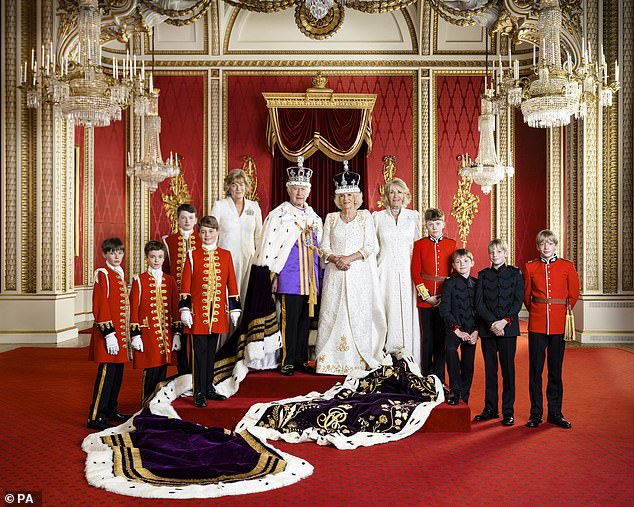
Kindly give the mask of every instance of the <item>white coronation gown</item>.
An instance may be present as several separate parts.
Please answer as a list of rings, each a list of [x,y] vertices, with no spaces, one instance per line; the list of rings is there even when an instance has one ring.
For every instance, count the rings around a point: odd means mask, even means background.
[[[416,364],[420,364],[421,344],[415,288],[411,276],[411,262],[413,243],[420,238],[420,215],[418,211],[402,208],[396,223],[389,209],[372,213],[379,246],[377,259],[380,288],[387,321],[386,352],[392,353],[404,348],[411,354]]]
[[[324,260],[330,255],[349,255],[360,251],[365,259],[352,262],[348,271],[340,271],[333,263],[327,262],[323,281],[316,350],[316,369],[318,373],[344,375],[374,369],[385,363],[387,359],[383,351],[386,331],[385,317],[378,290],[378,279],[375,254],[376,248],[376,238],[372,218],[368,210],[359,210],[356,217],[349,223],[345,223],[338,212],[327,215],[324,226],[321,248]]]

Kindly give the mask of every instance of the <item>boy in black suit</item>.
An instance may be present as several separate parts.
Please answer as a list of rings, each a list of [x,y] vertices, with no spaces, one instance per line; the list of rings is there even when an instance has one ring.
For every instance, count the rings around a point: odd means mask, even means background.
[[[476,295],[476,308],[479,318],[479,331],[485,367],[485,406],[482,412],[474,417],[474,421],[484,421],[499,417],[498,412],[498,355],[502,374],[503,385],[502,394],[502,424],[511,427],[514,423],[515,378],[515,366],[514,362],[517,337],[520,333],[518,315],[523,303],[524,282],[521,272],[517,267],[506,265],[507,245],[500,239],[493,239],[488,246],[491,267],[479,271]]]
[[[473,377],[476,344],[478,333],[476,320],[475,299],[477,280],[469,274],[474,264],[473,254],[467,249],[457,249],[452,256],[452,261],[454,272],[443,284],[441,301],[439,310],[446,327],[446,359],[450,385],[450,392],[447,398],[447,403],[451,405],[457,405],[461,398],[467,404]],[[457,348],[462,349],[459,357]]]

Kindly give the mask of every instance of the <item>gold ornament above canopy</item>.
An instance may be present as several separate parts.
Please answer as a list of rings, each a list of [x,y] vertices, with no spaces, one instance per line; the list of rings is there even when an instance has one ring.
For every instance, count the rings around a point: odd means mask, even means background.
[[[312,87],[307,89],[305,93],[286,93],[266,92],[262,93],[269,110],[266,135],[268,147],[272,154],[277,146],[285,158],[296,163],[297,157],[302,156],[306,159],[319,150],[333,160],[341,161],[348,160],[355,156],[365,141],[367,145],[367,154],[372,151],[372,111],[377,98],[377,94],[363,94],[335,93],[332,89],[326,88],[327,79],[319,73],[312,80]],[[334,146],[318,132],[314,132],[311,141],[294,151],[284,144],[280,126],[279,109],[291,109],[356,109],[361,110],[361,115],[356,136],[354,142],[348,150],[342,151]]]

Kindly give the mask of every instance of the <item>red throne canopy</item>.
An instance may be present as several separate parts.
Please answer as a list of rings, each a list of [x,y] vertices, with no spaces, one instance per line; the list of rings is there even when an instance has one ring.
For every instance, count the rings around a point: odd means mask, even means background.
[[[367,183],[366,172],[366,155],[372,150],[372,111],[376,98],[376,94],[337,94],[325,87],[325,78],[318,75],[313,81],[314,86],[303,93],[263,93],[269,112],[267,124],[267,142],[273,157],[273,207],[287,199],[285,187],[286,168],[296,164],[298,156],[304,156],[306,166],[313,170],[313,183],[309,203],[321,217],[334,210],[332,177],[343,169],[342,160],[349,160],[350,169],[361,174],[364,188]]]

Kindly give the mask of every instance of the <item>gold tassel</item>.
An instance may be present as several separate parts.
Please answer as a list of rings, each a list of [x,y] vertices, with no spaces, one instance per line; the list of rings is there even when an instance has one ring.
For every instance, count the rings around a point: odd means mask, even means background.
[[[564,341],[575,341],[575,325],[574,314],[571,309],[569,305],[567,305],[565,325],[564,334]]]

